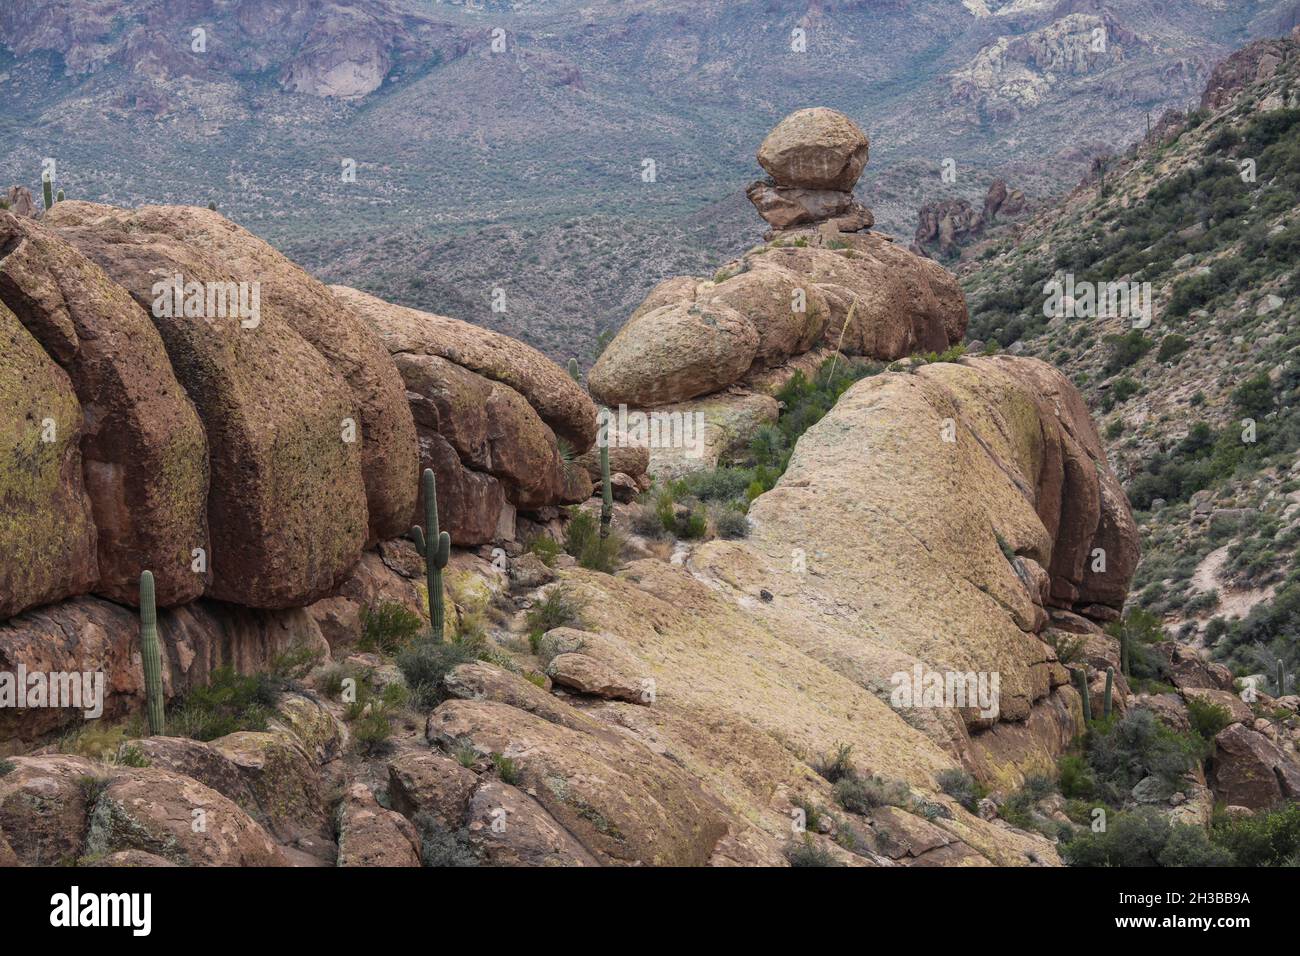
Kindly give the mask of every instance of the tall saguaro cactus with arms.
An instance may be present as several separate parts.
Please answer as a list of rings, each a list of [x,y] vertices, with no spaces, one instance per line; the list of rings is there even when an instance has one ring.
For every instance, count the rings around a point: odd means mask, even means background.
[[[442,569],[448,564],[450,552],[450,537],[448,533],[439,531],[436,491],[436,479],[432,469],[425,469],[422,477],[425,517],[425,527],[413,526],[411,534],[419,554],[424,557],[426,565],[426,576],[431,624],[431,634],[434,641],[442,642],[445,620],[445,609],[442,579]]]

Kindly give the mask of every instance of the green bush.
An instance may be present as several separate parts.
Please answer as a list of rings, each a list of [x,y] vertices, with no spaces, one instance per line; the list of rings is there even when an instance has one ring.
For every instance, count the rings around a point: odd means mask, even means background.
[[[582,627],[581,616],[584,605],[567,585],[561,584],[550,588],[545,594],[526,614],[526,622],[530,635],[530,642],[536,652],[538,642],[547,631],[560,627]]]
[[[1167,363],[1190,348],[1190,344],[1186,338],[1179,334],[1172,333],[1165,336],[1161,341],[1157,356],[1157,360],[1161,363]]]
[[[1071,866],[1160,867],[1232,866],[1232,853],[1212,844],[1204,831],[1192,825],[1171,822],[1161,811],[1153,807],[1143,807],[1127,813],[1110,814],[1108,829],[1100,833],[1086,831],[1062,846],[1060,855]]]
[[[1213,842],[1231,854],[1239,866],[1296,866],[1300,861],[1300,804],[1291,803],[1274,811],[1238,818],[1215,818],[1211,832]]]
[[[951,767],[940,772],[936,778],[940,788],[970,812],[976,812],[979,800],[987,795],[987,789],[980,784],[967,771]]]
[[[446,698],[443,681],[446,675],[457,666],[477,660],[485,648],[479,640],[458,638],[448,642],[424,641],[407,647],[397,654],[396,665],[401,671],[415,701],[424,710],[432,709]]]
[[[836,745],[835,753],[825,755],[813,765],[817,773],[829,782],[833,784],[844,778],[855,776],[851,757],[853,745],[841,743]]]
[[[847,811],[866,815],[878,807],[886,805],[904,807],[910,803],[910,791],[906,784],[901,781],[888,781],[878,776],[862,777],[853,774],[842,778],[835,784],[834,791],[837,802]]]
[[[386,655],[392,655],[416,638],[425,625],[421,617],[397,602],[382,601],[377,604],[363,608],[361,614],[362,634],[357,646],[362,650],[376,652]]]
[[[1192,729],[1202,738],[1207,741],[1212,741],[1220,731],[1227,727],[1233,720],[1227,708],[1202,698],[1192,696],[1184,698],[1188,710]]]
[[[213,672],[208,685],[188,690],[179,701],[174,702],[167,719],[168,727],[178,735],[202,741],[209,741],[237,731],[261,731],[266,729],[267,721],[278,702],[280,691],[270,674],[240,675],[231,667],[222,667]]]
[[[528,542],[527,550],[536,556],[548,567],[553,567],[556,559],[563,549],[560,543],[548,535],[537,535]]]
[[[1113,375],[1134,364],[1154,347],[1154,342],[1140,330],[1135,329],[1123,335],[1108,335],[1103,340],[1108,349],[1108,356],[1103,370],[1109,375]]]
[[[822,847],[805,834],[803,839],[799,841],[794,841],[785,849],[785,857],[792,867],[831,867],[839,865],[830,852]]]

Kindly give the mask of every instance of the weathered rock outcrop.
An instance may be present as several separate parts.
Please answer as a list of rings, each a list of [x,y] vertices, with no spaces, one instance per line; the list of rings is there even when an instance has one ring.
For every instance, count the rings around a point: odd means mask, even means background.
[[[567,461],[560,444],[563,440],[571,451],[585,452],[595,439],[596,411],[589,398],[564,371],[531,348],[505,336],[452,319],[390,304],[354,289],[333,287],[337,299],[369,322],[387,346],[404,381],[419,435],[422,467],[433,467],[439,478],[439,518],[460,547],[490,541],[513,527],[513,510],[532,511],[549,505],[581,502],[591,495],[591,483],[584,470]]]
[[[153,569],[157,601],[164,606],[183,603],[201,595],[210,576],[206,569],[197,573],[191,566],[193,549],[210,550],[207,527],[208,451],[203,427],[183,387],[176,381],[163,343],[144,310],[77,250],[32,222],[0,212],[0,296],[44,350],[69,375],[86,423],[80,437],[82,475],[97,531],[98,593],[119,601],[136,604],[140,571]],[[1,598],[0,617],[6,616]]]
[[[0,301],[0,620],[33,606],[91,590],[98,578],[95,529],[83,481],[80,439],[84,418],[69,376],[45,352],[9,308]]]
[[[283,279],[237,258],[193,224],[200,211],[182,207],[155,207],[132,211],[65,201],[41,220],[86,255],[148,310],[165,344],[175,375],[196,406],[208,438],[211,478],[208,502],[212,579],[208,595],[247,606],[273,608],[305,604],[328,593],[355,563],[368,536],[368,515],[360,440],[351,440],[359,414],[353,392],[321,353],[296,330],[272,294],[253,313],[255,283],[269,286]],[[183,295],[194,305],[177,315],[171,291],[178,275]],[[192,242],[176,238],[185,223],[199,235]],[[242,287],[246,316],[233,305]],[[319,315],[323,324],[335,316]]]
[[[12,674],[62,674],[104,674],[103,720],[113,721],[144,710],[144,683],[140,660],[138,614],[114,603],[86,595],[29,611],[0,623],[0,671]],[[304,609],[266,612],[218,602],[200,601],[158,612],[158,620],[164,692],[168,699],[208,682],[215,669],[229,665],[244,673],[266,670],[278,656],[296,648],[327,650],[319,627]],[[21,752],[51,735],[83,724],[83,710],[68,707],[14,708],[0,708],[0,754]]]

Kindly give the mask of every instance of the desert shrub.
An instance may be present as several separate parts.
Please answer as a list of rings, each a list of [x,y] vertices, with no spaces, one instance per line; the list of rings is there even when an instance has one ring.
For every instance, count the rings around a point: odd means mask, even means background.
[[[376,652],[386,655],[391,655],[416,638],[424,626],[422,618],[398,602],[382,601],[377,604],[363,608],[361,614],[362,634],[357,646],[362,650]]]
[[[1192,696],[1185,699],[1192,729],[1201,737],[1208,741],[1213,740],[1217,734],[1233,721],[1228,708],[1202,698]]]
[[[424,641],[409,646],[397,654],[396,665],[401,671],[414,701],[424,710],[432,709],[445,698],[444,677],[455,667],[478,659],[484,648],[480,641],[460,638],[447,642]]]
[[[1233,864],[1232,855],[1226,850],[1212,844],[1204,831],[1192,825],[1173,823],[1155,807],[1142,807],[1131,812],[1113,814],[1105,832],[1085,831],[1061,847],[1061,855],[1071,866],[1163,867],[1224,866]]]
[[[528,542],[527,550],[536,556],[548,567],[553,567],[556,558],[563,550],[560,543],[548,535],[537,535]]]
[[[803,839],[798,841],[792,841],[785,851],[786,858],[792,867],[831,867],[839,865],[829,851],[818,844],[810,836],[805,835]]]
[[[1088,800],[1094,797],[1097,789],[1093,774],[1084,757],[1077,754],[1066,754],[1057,759],[1058,783],[1062,794],[1068,798],[1082,800]]]
[[[1074,635],[1061,631],[1047,631],[1045,638],[1054,649],[1060,664],[1067,665],[1083,660],[1086,650],[1086,638],[1081,635]]]
[[[719,507],[711,510],[712,521],[717,536],[724,539],[739,539],[747,537],[749,532],[749,525],[745,512],[731,507]]]
[[[208,686],[193,688],[174,704],[167,718],[169,728],[178,735],[202,741],[209,741],[237,731],[261,731],[266,729],[267,720],[278,702],[280,692],[269,674],[240,675],[231,666],[214,670]]]
[[[959,768],[950,768],[939,772],[936,779],[941,789],[972,813],[976,811],[979,800],[986,796],[987,790],[975,780],[971,774]]]
[[[836,783],[840,780],[855,775],[851,757],[853,745],[841,743],[836,745],[835,751],[822,757],[813,764],[814,770],[831,784]]]
[[[599,538],[599,520],[591,511],[573,505],[569,510],[569,519],[565,528],[564,550],[574,558],[578,558],[591,547],[593,541]]]
[[[1106,727],[1102,725],[1088,736],[1086,755],[1101,797],[1113,805],[1122,804],[1136,784],[1147,776],[1155,776],[1172,791],[1183,786],[1183,776],[1206,756],[1203,740],[1192,735],[1181,734],[1168,727],[1147,709],[1133,709]]]
[[[381,752],[385,749],[393,731],[391,719],[386,708],[374,702],[369,710],[352,721],[350,728],[353,743],[359,752],[368,755],[373,755]]]
[[[1214,843],[1232,855],[1239,866],[1295,866],[1300,860],[1300,804],[1291,803],[1282,808],[1248,817],[1230,818],[1215,818],[1210,834]]]
[[[1113,375],[1133,365],[1152,349],[1155,343],[1140,330],[1135,329],[1123,335],[1108,335],[1103,340],[1108,350],[1108,356],[1104,368],[1106,374]]]
[[[4,777],[16,769],[16,764],[12,761],[4,758],[0,758],[0,777]]]
[[[891,806],[906,807],[910,801],[910,791],[906,784],[901,781],[888,781],[878,776],[860,777],[855,774],[840,779],[835,785],[834,791],[837,802],[846,810],[863,815],[880,806]]]
[[[1190,344],[1186,337],[1176,333],[1172,333],[1165,336],[1161,341],[1157,354],[1157,360],[1162,363],[1168,362],[1189,349]]]
[[[499,753],[492,753],[491,758],[495,769],[503,782],[510,785],[517,785],[521,779],[521,774],[519,768],[514,760]]]
[[[582,627],[581,616],[584,605],[576,595],[565,585],[561,584],[550,588],[541,599],[527,612],[526,621],[530,636],[530,641],[535,652],[541,638],[547,631],[560,627]]]

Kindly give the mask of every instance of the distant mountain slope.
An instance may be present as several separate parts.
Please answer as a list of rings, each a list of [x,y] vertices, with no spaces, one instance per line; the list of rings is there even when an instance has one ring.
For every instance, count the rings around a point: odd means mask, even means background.
[[[694,271],[753,240],[760,226],[736,198],[757,172],[752,146],[780,115],[814,103],[838,108],[856,118],[873,137],[873,158],[859,190],[885,231],[910,235],[917,206],[950,195],[978,201],[995,174],[1036,196],[1073,182],[1092,156],[1133,138],[1151,113],[1198,93],[1213,61],[1251,37],[1277,32],[1295,12],[1296,0],[1068,0],[1002,3],[988,0],[646,0],[513,3],[308,0],[288,7],[265,0],[201,0],[181,5],[155,0],[36,0],[0,9],[0,180],[37,187],[41,158],[54,157],[67,196],[120,203],[210,201],[334,279],[521,335],[558,355],[589,357],[598,330],[617,326],[654,279],[645,254],[668,256],[663,271]],[[545,250],[573,246],[594,256],[586,272],[555,264]],[[504,283],[512,290],[505,313],[491,311],[491,290]],[[946,157],[958,165],[956,184],[938,178]],[[356,161],[355,181],[343,180],[345,159]],[[646,159],[655,161],[654,182],[643,181]]]
[[[1013,235],[990,239],[967,250],[962,270],[973,314],[968,336],[1048,359],[1071,374],[1101,416],[1111,461],[1124,480],[1144,534],[1144,557],[1135,582],[1139,602],[1185,638],[1210,645],[1240,671],[1268,671],[1280,656],[1292,672],[1300,663],[1296,608],[1300,606],[1300,231],[1300,36],[1257,41],[1216,67],[1196,110],[1167,118],[1148,137]],[[1046,315],[1044,309],[1051,280],[1074,285],[1080,305],[1087,283],[1150,283],[1153,307],[1149,325],[1139,316],[1077,317]]]

